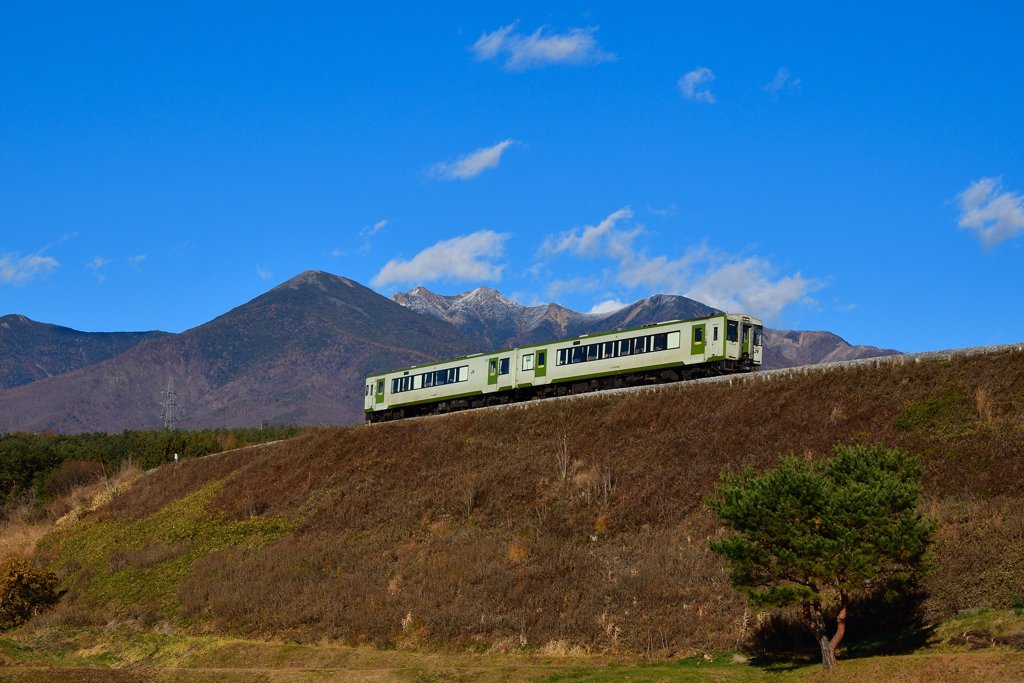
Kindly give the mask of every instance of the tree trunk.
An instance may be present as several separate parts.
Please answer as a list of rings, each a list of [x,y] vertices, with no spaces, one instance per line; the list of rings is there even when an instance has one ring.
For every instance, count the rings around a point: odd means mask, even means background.
[[[840,610],[837,616],[837,631],[829,643],[832,665],[835,666],[835,653],[838,645],[845,634],[845,623],[848,611],[849,595],[847,589],[842,589],[840,592],[841,597]]]
[[[802,620],[805,626],[813,635],[818,642],[822,653],[823,670],[828,673],[836,666],[835,649],[831,641],[828,637],[820,603],[807,601],[802,604]],[[836,634],[841,637],[840,633]]]

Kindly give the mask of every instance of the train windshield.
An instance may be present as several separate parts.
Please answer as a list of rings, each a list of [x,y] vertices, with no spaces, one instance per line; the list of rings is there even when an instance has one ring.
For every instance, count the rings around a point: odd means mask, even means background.
[[[756,346],[761,346],[762,344],[763,327],[761,325],[757,325],[753,327],[753,344]]]

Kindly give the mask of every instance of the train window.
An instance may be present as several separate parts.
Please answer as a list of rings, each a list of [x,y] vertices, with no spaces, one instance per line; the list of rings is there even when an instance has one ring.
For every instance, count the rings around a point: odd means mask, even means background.
[[[763,326],[755,326],[753,329],[754,338],[753,339],[754,346],[758,346],[762,345],[762,336]]]
[[[647,337],[639,337],[635,339],[635,345],[633,349],[633,354],[641,354],[646,352],[648,339]]]
[[[699,327],[693,327],[693,343],[696,345],[703,343],[703,328]]]
[[[713,329],[713,341],[717,341],[718,339],[718,333],[719,329],[718,326],[714,326]]]
[[[586,347],[579,346],[581,347],[574,347],[572,350],[572,357],[571,361],[573,364],[582,362],[586,359],[584,354]]]
[[[422,388],[422,383],[423,375],[416,375],[413,379],[413,388],[414,390]]]
[[[660,334],[653,335],[653,351],[661,351],[666,349],[667,343],[667,333],[662,333]]]
[[[377,394],[381,395],[384,393],[385,381],[386,380],[382,379],[378,381],[377,392]]]
[[[738,342],[738,323],[735,321],[727,321],[727,332],[726,337],[727,341],[732,342]]]
[[[458,379],[459,372],[457,368],[451,368],[446,371],[447,375],[447,384],[457,383]]]
[[[365,391],[364,396],[369,396],[370,389],[370,385],[368,385],[365,387]]]
[[[750,328],[749,326],[744,326],[743,329],[742,343],[747,344],[749,340],[749,336]]]
[[[681,333],[677,331],[673,332],[669,332],[667,335],[667,349],[677,349],[680,347],[680,343]]]
[[[556,361],[556,365],[565,365],[567,361],[568,353],[568,349],[558,349],[558,355]]]
[[[400,389],[399,388],[400,380],[399,378],[395,378],[392,382],[392,392],[393,394],[398,393]]]
[[[489,370],[488,368],[489,375],[497,375],[497,360],[490,360],[489,363]]]
[[[533,364],[534,358],[533,354],[527,354],[522,357],[522,371],[529,371],[533,370]]]
[[[441,386],[446,384],[447,371],[443,370],[435,372],[435,386]]]
[[[499,366],[498,375],[505,375],[509,374],[510,368],[510,358],[502,358],[499,362]]]
[[[586,360],[591,361],[598,360],[598,352],[600,345],[598,344],[592,344],[587,347],[587,351]]]
[[[435,374],[432,372],[423,374],[423,388],[429,388],[433,386]]]
[[[546,360],[546,352],[537,352],[537,367],[544,367]]]
[[[610,358],[615,356],[615,342],[606,342],[603,346],[603,358]]]
[[[628,339],[619,341],[619,356],[627,356],[631,355],[634,339]]]

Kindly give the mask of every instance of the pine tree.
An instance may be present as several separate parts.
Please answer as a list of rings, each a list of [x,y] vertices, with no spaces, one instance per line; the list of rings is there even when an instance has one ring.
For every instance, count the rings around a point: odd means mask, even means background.
[[[926,551],[934,534],[935,520],[917,514],[921,473],[919,460],[897,449],[886,450],[881,444],[870,447],[836,445],[831,458],[815,463],[794,456],[782,457],[778,468],[760,475],[749,467],[737,476],[724,471],[714,493],[708,496],[708,504],[732,532],[722,540],[710,542],[710,549],[722,556],[730,569],[729,582],[760,608],[800,605],[801,620],[820,645],[824,670],[834,669],[836,649],[845,634],[850,595],[887,579],[907,583],[930,569]],[[836,633],[830,638],[827,633],[823,610],[838,605]]]

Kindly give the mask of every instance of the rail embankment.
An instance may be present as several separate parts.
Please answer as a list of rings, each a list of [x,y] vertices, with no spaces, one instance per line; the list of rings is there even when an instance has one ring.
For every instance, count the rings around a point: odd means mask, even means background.
[[[939,517],[934,572],[911,600],[862,602],[850,623],[850,638],[868,627],[867,614],[934,622],[965,609],[1010,606],[1011,594],[1024,594],[1024,351],[1017,346],[945,357],[902,356],[666,386],[587,395],[380,425],[319,429],[281,443],[163,466],[106,505],[43,539],[38,551],[63,577],[67,593],[57,609],[29,626],[127,624],[133,627],[283,637],[311,643],[326,638],[409,647],[439,643],[494,648],[540,647],[674,652],[726,648],[767,638],[777,619],[751,611],[726,582],[724,570],[706,542],[720,532],[703,501],[724,469],[769,468],[786,452],[821,459],[838,442],[884,442],[921,456],[925,467],[923,512]]]

